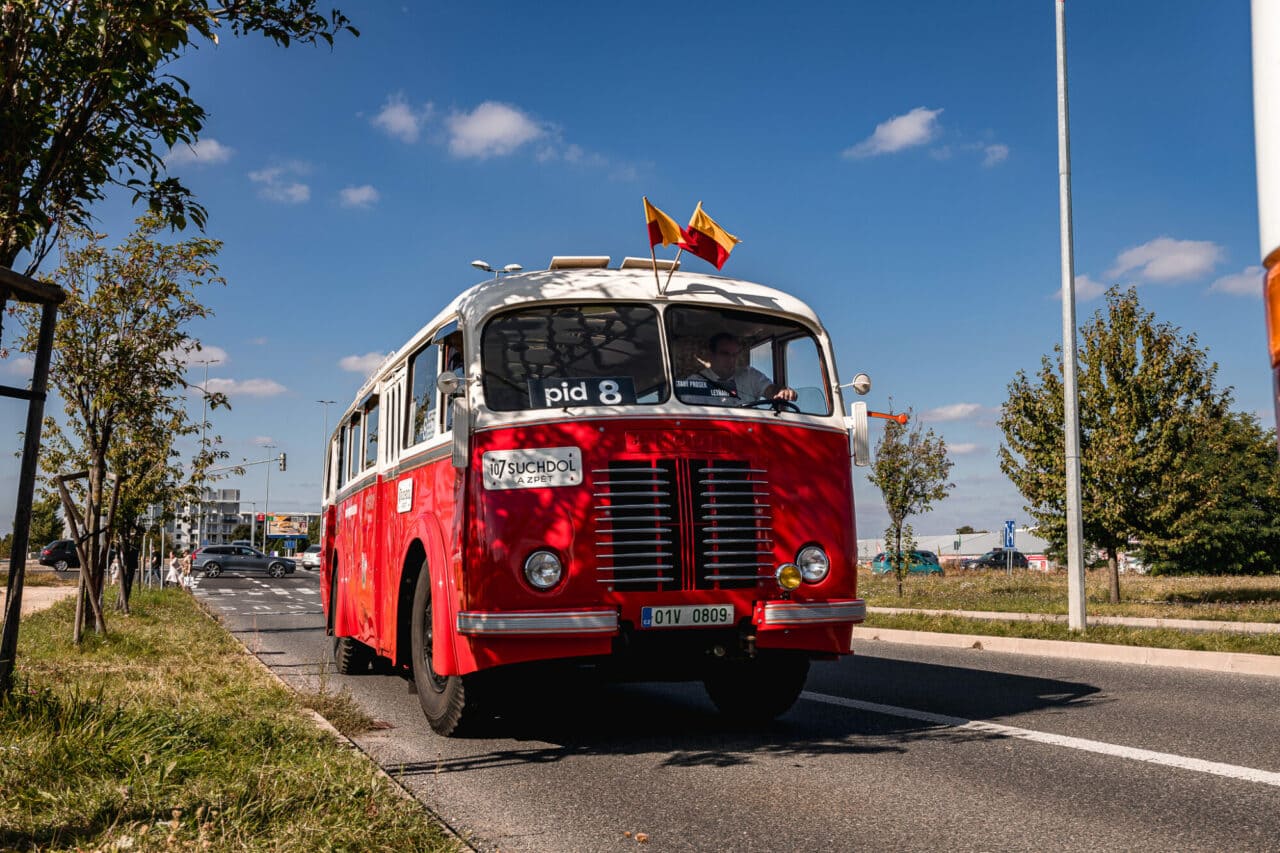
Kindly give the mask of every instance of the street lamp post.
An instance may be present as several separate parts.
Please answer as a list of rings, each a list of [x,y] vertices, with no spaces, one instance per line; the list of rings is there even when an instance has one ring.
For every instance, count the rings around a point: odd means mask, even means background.
[[[272,466],[269,462],[266,467],[267,468],[266,483],[266,492],[264,498],[264,516],[263,545],[262,552],[268,553],[267,543],[270,524],[269,503],[270,471]],[[276,449],[277,445],[260,445],[265,449]]]
[[[202,397],[202,411],[200,449],[201,454],[205,452],[207,417],[208,393],[207,389],[209,364],[220,363],[221,359],[197,359],[191,363],[204,365],[204,381],[200,389]],[[196,548],[201,547],[203,543],[205,508],[205,477],[202,469],[198,493],[199,507],[197,519]]]
[[[480,270],[487,272],[493,272],[495,280],[503,274],[511,274],[522,271],[522,266],[518,264],[509,264],[498,270],[493,269],[486,261],[478,259],[471,262],[471,266]]]
[[[322,450],[321,465],[323,466],[325,457],[327,450],[328,439],[327,418],[328,406],[336,402],[332,400],[317,400],[316,403],[323,405],[324,419],[324,423],[322,437]]]

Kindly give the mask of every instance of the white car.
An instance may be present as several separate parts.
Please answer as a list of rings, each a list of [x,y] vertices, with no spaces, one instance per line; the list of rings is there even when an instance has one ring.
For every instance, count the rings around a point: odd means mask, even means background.
[[[312,545],[298,556],[300,565],[304,568],[319,570],[320,565],[320,557],[321,545]]]

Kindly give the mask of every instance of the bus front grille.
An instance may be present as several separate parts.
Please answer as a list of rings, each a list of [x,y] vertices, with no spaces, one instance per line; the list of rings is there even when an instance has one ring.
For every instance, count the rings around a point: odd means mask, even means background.
[[[749,588],[772,575],[772,520],[766,471],[739,460],[641,460],[610,463],[607,468],[592,469],[595,524],[595,553],[600,582],[628,591]]]

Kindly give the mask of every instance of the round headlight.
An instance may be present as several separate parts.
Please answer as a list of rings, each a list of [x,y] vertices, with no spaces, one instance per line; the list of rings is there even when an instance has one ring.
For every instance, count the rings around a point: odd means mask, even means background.
[[[524,563],[524,573],[527,580],[533,587],[539,590],[546,590],[555,586],[561,580],[563,569],[560,559],[553,553],[549,551],[539,550],[531,554]]]
[[[805,582],[816,583],[821,581],[829,574],[830,562],[828,557],[821,547],[812,545],[802,548],[797,557],[796,561]]]
[[[802,580],[801,570],[793,563],[785,563],[778,567],[776,574],[776,579],[779,586],[784,590],[790,591],[798,588]]]

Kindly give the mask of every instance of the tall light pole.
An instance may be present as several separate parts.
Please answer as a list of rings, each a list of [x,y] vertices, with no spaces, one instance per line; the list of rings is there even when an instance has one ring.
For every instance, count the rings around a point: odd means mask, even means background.
[[[505,265],[502,269],[498,270],[494,269],[484,260],[477,259],[471,262],[471,266],[482,271],[494,273],[494,278],[497,279],[503,274],[511,274],[522,271],[522,266],[514,263]]]
[[[264,514],[263,545],[262,551],[267,554],[267,542],[270,524],[269,503],[269,489],[271,464],[267,463],[266,488],[266,492],[264,498]],[[268,445],[260,445],[265,449],[276,449],[276,445],[266,444]]]
[[[1065,36],[1065,0],[1054,0],[1056,24],[1060,196],[1060,226],[1064,401],[1066,515],[1068,570],[1069,628],[1074,632],[1086,628],[1082,535],[1080,449],[1076,355],[1076,328],[1073,249]]]
[[[317,400],[316,403],[323,405],[324,419],[324,423],[322,437],[322,452],[321,465],[323,466],[325,457],[327,450],[328,441],[327,418],[328,406],[336,402],[332,400]],[[322,483],[327,475],[322,475]]]
[[[193,360],[192,364],[204,364],[204,377],[203,384],[200,388],[202,399],[202,411],[200,449],[202,455],[205,451],[208,395],[207,387],[208,383],[208,371],[211,364],[220,363],[220,359],[201,359]],[[196,548],[202,547],[203,542],[205,507],[205,476],[202,468],[198,492],[199,508],[197,519]]]

